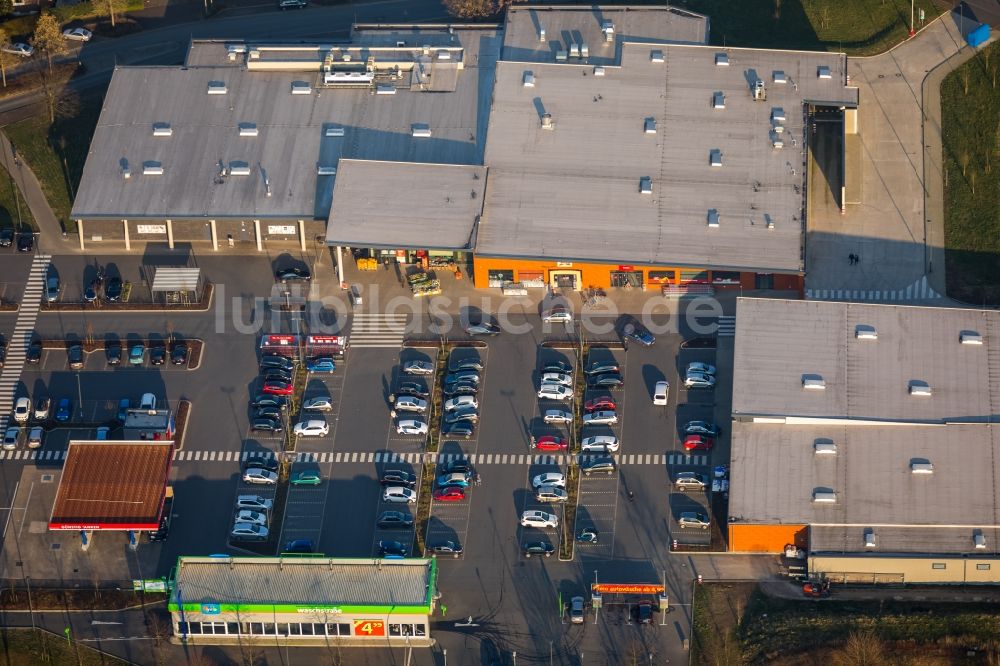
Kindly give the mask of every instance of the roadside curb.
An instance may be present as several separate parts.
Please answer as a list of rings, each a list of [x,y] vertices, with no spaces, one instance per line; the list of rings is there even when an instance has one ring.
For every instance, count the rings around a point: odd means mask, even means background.
[[[193,313],[204,313],[211,309],[214,296],[214,283],[207,283],[205,288],[206,294],[204,305],[200,303],[193,307],[181,306],[168,306],[154,307],[151,303],[149,307],[140,307],[136,308],[124,307],[128,303],[105,303],[98,307],[88,307],[87,303],[79,302],[65,303],[67,302],[42,303],[38,313],[42,314],[60,312],[81,312],[89,314],[156,313],[182,314]]]
[[[193,405],[190,401],[182,399],[178,404],[177,414],[180,416],[181,408],[186,406],[186,410],[184,416],[184,421],[182,430],[174,440],[174,452],[184,450],[183,445],[185,440],[187,428],[189,424]]]

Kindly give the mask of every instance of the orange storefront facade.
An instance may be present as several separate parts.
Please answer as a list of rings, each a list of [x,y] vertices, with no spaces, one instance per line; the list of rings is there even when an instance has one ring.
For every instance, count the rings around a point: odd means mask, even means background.
[[[636,288],[650,290],[659,290],[668,285],[704,284],[719,288],[766,289],[802,291],[803,279],[801,275],[728,271],[688,267],[660,266],[486,257],[476,254],[474,260],[474,284],[479,288],[500,288],[509,284],[518,284],[530,288],[548,287],[581,290],[589,288]]]

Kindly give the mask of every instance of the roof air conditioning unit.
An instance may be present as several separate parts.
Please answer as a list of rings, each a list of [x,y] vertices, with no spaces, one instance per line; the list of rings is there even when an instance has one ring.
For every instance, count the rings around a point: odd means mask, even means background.
[[[126,160],[122,160],[121,173],[123,180],[129,180],[131,177],[131,171]]]
[[[580,58],[580,49],[578,43],[571,43],[569,46],[569,58]]]
[[[605,77],[605,68],[602,66],[595,66],[593,70],[593,76],[598,77]]]
[[[781,149],[785,146],[783,140],[779,134],[772,132],[770,136],[772,148]]]
[[[162,175],[164,172],[163,165],[159,162],[153,161],[143,162],[143,175]]]
[[[977,549],[986,549],[986,541],[985,537],[982,533],[978,532],[973,536],[974,548]]]
[[[831,69],[827,66],[819,66],[817,71],[817,75],[819,79],[831,79]]]
[[[650,56],[651,62],[656,63],[664,63],[664,55],[662,50],[652,50]]]
[[[837,499],[836,493],[829,491],[814,491],[813,496],[813,501],[816,503],[835,503]]]
[[[813,375],[806,375],[802,377],[802,388],[806,390],[826,390],[825,380],[821,376]]]
[[[855,337],[859,340],[877,340],[878,336],[876,328],[873,326],[865,324],[858,324],[855,329]]]
[[[254,137],[258,136],[258,129],[256,125],[252,123],[241,123],[239,126],[239,136],[244,137]]]
[[[539,42],[541,43],[545,43],[546,39],[546,30],[542,27],[539,32]]]
[[[207,94],[212,95],[223,95],[227,94],[227,87],[225,82],[219,81],[209,81],[207,88]]]
[[[983,336],[975,331],[967,330],[969,331],[962,331],[960,335],[960,343],[964,345],[983,345]]]
[[[784,84],[788,81],[784,72],[776,69],[773,73],[773,82],[776,84]]]
[[[782,107],[773,107],[772,110],[771,119],[775,124],[786,121],[785,113]]]
[[[396,89],[393,85],[389,84],[377,84],[376,89],[376,95],[396,95]]]
[[[765,225],[768,230],[773,230],[775,225],[773,220],[770,214],[764,213]]]
[[[722,167],[722,157],[721,150],[717,149],[711,149],[710,152],[710,166],[715,167]]]
[[[432,134],[431,129],[428,125],[420,124],[415,124],[411,126],[411,136],[418,138],[429,138]]]
[[[933,474],[934,468],[933,464],[927,461],[919,462],[914,461],[910,464],[912,474]]]
[[[557,50],[555,54],[555,58],[556,62],[567,62],[568,52],[564,50]]]
[[[251,173],[251,167],[247,162],[239,161],[231,161],[229,165],[229,176],[249,176]]]
[[[817,455],[836,455],[837,451],[837,444],[831,440],[822,439],[814,441],[814,453]]]
[[[587,44],[583,43],[580,46],[580,58],[589,58],[589,48]]]
[[[718,228],[720,219],[719,213],[717,209],[708,209],[707,220],[708,227],[713,228]]]
[[[715,62],[716,66],[729,66],[729,59],[727,53],[715,53]]]
[[[926,397],[931,397],[932,393],[932,389],[929,385],[921,383],[911,383],[909,387],[909,393],[911,396]]]
[[[328,125],[325,130],[325,137],[343,137],[345,134],[345,130],[343,126],[339,125]]]
[[[167,123],[153,123],[153,137],[168,137],[172,136],[172,130],[171,126]]]
[[[644,132],[647,134],[657,134],[656,122],[655,118],[645,118],[644,127]]]
[[[332,176],[336,175],[337,171],[336,166],[331,166],[317,165],[317,175],[324,176]]]
[[[307,82],[300,81],[296,81],[291,84],[291,95],[311,95],[311,88]]]
[[[877,547],[875,535],[873,531],[869,530],[864,533],[864,545],[866,549],[875,548]]]
[[[612,42],[614,39],[615,28],[613,22],[609,21],[603,21],[601,28],[603,34],[606,42]]]
[[[639,190],[641,194],[652,194],[652,182],[651,177],[640,177],[640,183]]]
[[[544,113],[541,118],[541,125],[542,129],[550,130],[554,129],[554,122],[550,113]]]
[[[718,109],[725,109],[725,98],[724,93],[720,91],[713,92],[713,108]]]
[[[451,53],[446,50],[438,50],[438,60],[451,60]]]
[[[525,71],[523,78],[523,87],[535,87],[535,77],[532,71]]]

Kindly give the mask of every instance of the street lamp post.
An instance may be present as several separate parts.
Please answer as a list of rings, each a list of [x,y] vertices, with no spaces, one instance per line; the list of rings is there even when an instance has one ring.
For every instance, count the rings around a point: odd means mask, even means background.
[[[911,19],[910,24],[909,37],[911,38],[915,35],[914,12],[914,0],[911,0]]]

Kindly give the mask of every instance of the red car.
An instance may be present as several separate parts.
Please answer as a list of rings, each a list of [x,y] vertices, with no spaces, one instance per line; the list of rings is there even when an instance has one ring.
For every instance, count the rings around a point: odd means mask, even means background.
[[[684,450],[689,451],[702,450],[707,451],[712,449],[714,442],[713,438],[708,437],[701,435],[693,434],[686,437],[683,442]]]
[[[610,411],[616,411],[616,405],[610,396],[602,396],[591,399],[585,403],[585,410],[588,412],[609,410]]]
[[[440,501],[444,502],[449,501],[459,501],[464,500],[466,496],[464,490],[459,487],[444,487],[433,492],[433,499],[436,501]]]
[[[553,436],[543,436],[534,440],[532,447],[542,451],[562,451],[567,450],[568,446],[567,442],[561,438]]]
[[[281,395],[291,395],[293,392],[293,386],[290,382],[276,381],[266,381],[262,388],[262,392],[266,394]]]

